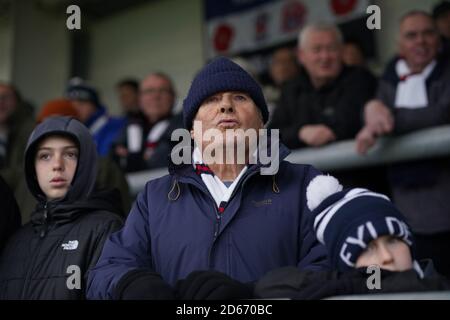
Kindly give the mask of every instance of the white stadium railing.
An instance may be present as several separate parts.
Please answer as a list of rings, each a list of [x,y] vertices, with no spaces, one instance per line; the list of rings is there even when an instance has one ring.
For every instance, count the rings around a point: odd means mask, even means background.
[[[393,137],[382,137],[376,144],[366,155],[360,155],[355,152],[355,140],[349,140],[338,142],[319,148],[306,148],[294,151],[288,156],[287,160],[293,163],[311,164],[323,171],[328,171],[367,167],[377,165],[445,156],[450,155],[450,125],[445,125],[416,131],[405,135]],[[151,170],[127,174],[127,180],[129,184],[131,194],[135,195],[144,188],[146,182],[153,179],[160,177],[168,173],[166,168]]]

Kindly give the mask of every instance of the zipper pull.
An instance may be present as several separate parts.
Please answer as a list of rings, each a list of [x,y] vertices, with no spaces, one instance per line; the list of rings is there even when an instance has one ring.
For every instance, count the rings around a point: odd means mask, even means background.
[[[220,227],[220,221],[221,217],[218,213],[216,216],[215,228],[214,233],[214,239],[216,239],[218,235]]]
[[[48,211],[47,206],[48,208],[48,204],[47,201],[44,205],[44,220],[47,221],[48,213]]]
[[[222,201],[217,209],[216,217],[215,230],[214,235],[214,239],[216,239],[218,235],[220,227],[220,222],[222,214],[224,213],[227,202],[223,201]]]
[[[49,203],[45,202],[44,207],[44,223],[41,231],[40,232],[40,238],[41,238],[45,237],[47,229],[48,210],[48,204]]]
[[[226,205],[227,205],[227,202],[225,201],[221,201],[223,202],[220,202],[218,209],[218,211],[217,209],[219,215],[222,215],[224,213]]]

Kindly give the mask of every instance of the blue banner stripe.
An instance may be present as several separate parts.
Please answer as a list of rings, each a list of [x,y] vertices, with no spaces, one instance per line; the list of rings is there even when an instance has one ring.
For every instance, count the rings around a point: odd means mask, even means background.
[[[267,3],[276,2],[280,0],[205,0],[205,16],[206,20],[210,20],[216,17],[219,17],[229,15],[229,14],[242,12],[262,5]]]

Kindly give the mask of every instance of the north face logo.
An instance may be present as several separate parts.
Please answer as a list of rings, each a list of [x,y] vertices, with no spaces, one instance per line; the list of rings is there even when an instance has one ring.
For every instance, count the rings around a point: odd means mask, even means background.
[[[62,246],[63,250],[73,250],[77,249],[79,243],[78,240],[72,240],[70,241],[66,242],[68,243],[64,243],[60,246]]]

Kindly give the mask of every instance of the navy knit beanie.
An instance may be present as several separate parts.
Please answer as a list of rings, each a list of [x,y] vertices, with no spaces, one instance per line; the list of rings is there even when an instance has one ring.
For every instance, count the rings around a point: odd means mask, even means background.
[[[370,242],[384,235],[390,235],[401,239],[409,246],[413,262],[413,266],[420,275],[420,268],[414,260],[414,247],[412,235],[404,217],[385,195],[372,192],[366,189],[359,188],[343,190],[341,185],[334,177],[321,175],[314,178],[307,187],[307,204],[313,215],[314,228],[318,241],[325,245],[332,268],[342,271],[347,271],[355,267],[356,262],[361,253],[366,249]]]
[[[218,92],[231,91],[238,91],[248,93],[261,112],[265,124],[268,120],[269,114],[265,99],[259,84],[243,69],[238,65],[227,58],[223,57],[218,57],[204,67],[195,77],[192,83],[187,96],[183,102],[183,116],[184,124],[187,129],[191,129],[193,120],[200,106],[205,99]]]

